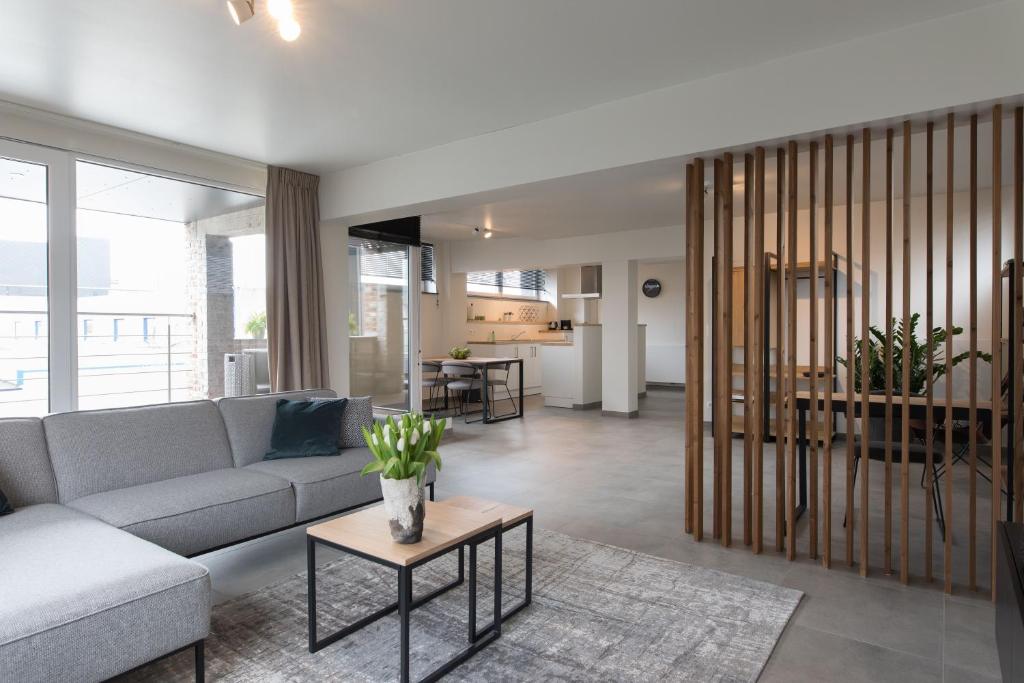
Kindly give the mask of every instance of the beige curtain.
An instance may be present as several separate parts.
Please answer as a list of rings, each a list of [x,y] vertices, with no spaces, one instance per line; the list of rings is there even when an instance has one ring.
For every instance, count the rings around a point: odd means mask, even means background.
[[[318,176],[278,167],[269,167],[266,200],[268,345],[271,383],[274,391],[329,387],[326,335],[326,317],[319,232]]]

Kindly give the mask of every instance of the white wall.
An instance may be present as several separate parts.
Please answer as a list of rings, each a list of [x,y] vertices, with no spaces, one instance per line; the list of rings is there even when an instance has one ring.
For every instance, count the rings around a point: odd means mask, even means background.
[[[99,124],[72,118],[0,101],[0,137],[38,144],[181,175],[235,189],[263,194],[266,188],[266,165]]]
[[[637,276],[638,287],[649,278],[657,279],[662,285],[661,295],[651,299],[638,290],[638,322],[647,325],[646,336],[646,381],[653,382],[681,384],[685,382],[685,310],[684,265],[682,260],[677,261],[639,264]]]
[[[1024,0],[1012,0],[815,50],[531,123],[326,175],[320,186],[324,218],[381,218],[459,208],[458,197],[468,207],[500,196],[500,190],[560,177],[660,159],[679,157],[872,121],[878,121],[999,98],[1014,97],[1024,92],[1024,43],[1018,36],[1024,21]]]
[[[350,383],[348,314],[350,310],[348,259],[348,228],[336,223],[322,223],[320,229],[321,254],[323,263],[325,303],[327,326],[328,364],[331,388],[342,396],[348,396]]]
[[[599,264],[607,260],[637,260],[667,258],[682,258],[684,249],[684,235],[681,225],[640,230],[624,230],[616,232],[556,239],[533,239],[525,238],[484,240],[467,240],[451,242],[452,272],[525,268],[558,268],[562,266],[580,264]],[[573,291],[571,282],[564,291]]]

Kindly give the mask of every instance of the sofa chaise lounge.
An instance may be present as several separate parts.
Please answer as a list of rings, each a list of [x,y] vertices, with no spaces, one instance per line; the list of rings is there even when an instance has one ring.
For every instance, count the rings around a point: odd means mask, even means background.
[[[266,461],[278,398],[334,398],[332,391],[318,390],[148,406],[55,414],[42,418],[0,419],[0,487],[16,510],[0,518],[0,681],[38,682],[100,681],[192,647],[196,658],[196,679],[204,679],[203,644],[210,628],[211,588],[208,570],[190,557],[381,500],[379,479],[358,474],[370,457],[366,448],[344,448],[339,455]],[[368,399],[352,399],[344,419],[372,420]],[[426,481],[432,498],[435,473],[431,468]]]

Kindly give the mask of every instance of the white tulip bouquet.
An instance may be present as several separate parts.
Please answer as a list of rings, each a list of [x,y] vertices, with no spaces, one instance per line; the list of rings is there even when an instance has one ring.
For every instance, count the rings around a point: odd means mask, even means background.
[[[421,413],[409,413],[401,416],[397,421],[389,415],[383,425],[375,423],[372,429],[362,428],[366,444],[375,458],[362,469],[361,475],[379,472],[383,478],[399,480],[415,477],[419,485],[430,461],[435,463],[437,470],[441,470],[441,457],[437,451],[446,423],[445,417],[438,421],[432,417],[427,421]]]

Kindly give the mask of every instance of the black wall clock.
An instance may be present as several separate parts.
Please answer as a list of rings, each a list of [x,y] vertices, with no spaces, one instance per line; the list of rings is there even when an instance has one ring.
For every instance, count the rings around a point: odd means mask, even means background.
[[[656,279],[651,278],[645,281],[642,286],[642,290],[644,295],[650,298],[656,298],[661,292],[662,287],[660,282]]]

